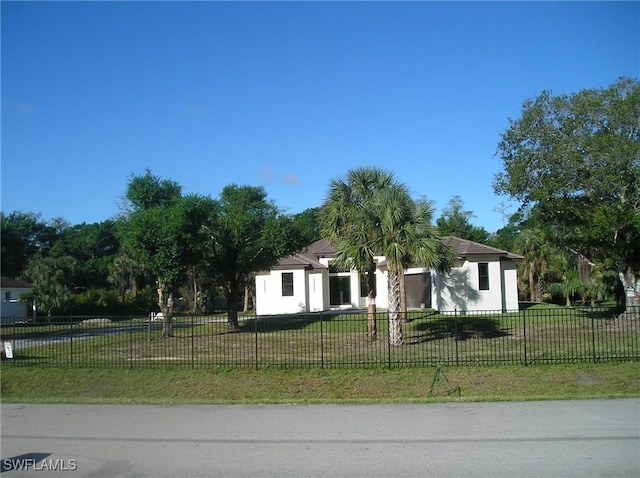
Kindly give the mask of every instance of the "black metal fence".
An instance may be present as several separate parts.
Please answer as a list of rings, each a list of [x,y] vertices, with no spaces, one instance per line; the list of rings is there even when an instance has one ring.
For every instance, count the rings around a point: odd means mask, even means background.
[[[508,313],[488,312],[463,314],[459,312],[439,313],[429,310],[409,312],[402,325],[404,345],[392,347],[388,341],[388,316],[386,312],[376,314],[377,339],[372,341],[366,336],[367,312],[328,312],[298,315],[241,317],[238,331],[229,331],[225,315],[175,317],[173,324],[173,337],[161,337],[162,324],[147,317],[119,317],[101,318],[61,317],[4,324],[0,330],[4,346],[3,365],[25,365],[131,367],[157,367],[178,366],[201,367],[390,367],[417,365],[518,364],[593,362],[640,360],[640,308],[622,312],[607,308],[535,308]]]

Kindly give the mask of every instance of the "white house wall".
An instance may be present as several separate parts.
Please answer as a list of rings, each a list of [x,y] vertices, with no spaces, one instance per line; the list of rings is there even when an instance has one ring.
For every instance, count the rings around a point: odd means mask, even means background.
[[[307,281],[308,285],[307,289],[308,293],[308,302],[309,306],[307,311],[312,312],[316,312],[325,310],[328,308],[329,300],[329,291],[328,274],[326,273],[312,271],[307,274]]]
[[[348,273],[339,274],[341,275],[350,274],[351,294],[351,308],[367,308],[367,291],[360,291],[360,274],[355,270]],[[388,308],[388,286],[387,273],[378,269],[375,273],[376,279],[376,306],[379,308]]]
[[[502,292],[504,288],[511,293],[511,289],[517,287],[516,282],[510,287],[503,286],[503,269],[502,262],[496,257],[488,257],[484,256],[475,258],[470,257],[448,274],[436,274],[432,284],[432,299],[434,308],[442,312],[504,310]],[[480,290],[478,263],[488,263],[489,290]],[[505,270],[505,279],[509,276],[513,282],[515,276]],[[515,307],[517,310],[517,291],[516,293]],[[515,263],[512,270],[515,275]]]
[[[281,270],[273,271],[269,274],[260,274],[256,275],[256,313],[260,315],[283,314],[304,312],[308,310],[308,306],[306,290],[306,271],[302,269],[295,270]],[[282,296],[282,273],[293,273],[293,296]]]
[[[376,290],[377,294],[376,301],[376,306],[383,309],[388,308],[388,273],[378,270],[376,272]]]
[[[518,299],[516,263],[510,260],[500,260],[500,257],[483,255],[462,260],[448,274],[441,274],[431,269],[431,295],[432,307],[440,312],[514,310],[518,310]],[[266,315],[321,311],[330,309],[329,273],[327,269],[305,270],[301,269],[277,270],[256,275],[256,314]],[[360,277],[356,270],[338,274],[350,277],[351,295],[351,304],[341,308],[366,308],[366,297],[360,297]],[[376,304],[379,309],[388,309],[388,276],[386,271],[378,269],[376,272],[377,290]],[[293,273],[294,285],[293,296],[282,296],[282,273]],[[489,290],[480,290],[478,263],[488,263]],[[422,273],[427,271],[424,267],[407,270],[406,273]],[[321,262],[328,264],[328,260],[322,258]]]
[[[25,288],[5,287],[0,290],[0,292],[2,299],[0,306],[0,317],[2,317],[2,323],[10,323],[14,320],[24,319],[35,313],[31,310],[29,302],[19,300],[20,296],[33,290],[30,288]]]
[[[503,311],[507,311],[518,310],[519,306],[519,298],[517,284],[517,276],[516,263],[512,261],[501,261],[501,265],[503,277]]]
[[[23,301],[19,301],[15,300],[17,301],[2,302],[0,309],[0,315],[2,323],[11,323],[17,320],[19,321],[29,318],[30,314],[30,310],[29,303]]]

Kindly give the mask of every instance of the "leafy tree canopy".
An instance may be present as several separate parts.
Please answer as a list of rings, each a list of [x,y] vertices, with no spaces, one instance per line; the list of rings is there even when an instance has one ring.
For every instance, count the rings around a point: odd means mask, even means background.
[[[150,209],[154,207],[172,207],[182,196],[182,187],[177,183],[170,180],[166,180],[154,175],[147,169],[144,175],[140,176],[131,175],[125,196],[134,210],[143,210]]]
[[[477,242],[484,243],[489,239],[489,233],[483,228],[472,225],[470,221],[474,216],[473,212],[469,210],[464,210],[464,202],[460,196],[456,195],[450,199],[447,207],[443,209],[442,214],[436,221],[438,232],[441,236],[449,235]]]
[[[640,266],[640,85],[636,79],[622,78],[609,87],[601,89],[587,89],[571,95],[554,95],[546,91],[536,98],[525,101],[521,118],[510,121],[510,125],[503,135],[497,149],[506,169],[495,177],[494,189],[497,193],[506,194],[536,208],[542,220],[556,228],[556,236],[563,245],[591,259],[617,267],[626,288],[635,288],[635,275]]]
[[[62,230],[57,239],[50,249],[50,256],[55,257],[72,256],[78,261],[77,275],[74,281],[77,286],[87,289],[104,287],[108,286],[107,278],[109,274],[109,268],[118,253],[120,242],[116,235],[115,222],[108,220],[101,223],[75,225]]]
[[[28,281],[34,285],[34,290],[30,294],[39,310],[45,310],[49,316],[56,311],[62,311],[69,300],[71,296],[74,285],[72,281],[77,267],[77,260],[71,256],[51,257],[38,254],[32,258],[24,272],[23,277]]]
[[[280,213],[278,209],[267,197],[266,193],[262,187],[231,185],[225,187],[212,208],[205,226],[206,240],[204,248],[209,274],[213,275],[213,281],[223,287],[229,308],[229,326],[234,329],[238,329],[237,314],[237,304],[241,290],[253,273],[270,269],[280,258],[306,245],[300,241],[305,238],[297,234],[292,234],[292,219]]]
[[[20,276],[26,267],[30,259],[38,253],[46,255],[58,236],[58,231],[54,224],[48,223],[42,220],[39,214],[16,211],[6,215],[0,211],[0,220],[1,230],[0,234],[1,248],[0,256],[2,275],[14,278]]]

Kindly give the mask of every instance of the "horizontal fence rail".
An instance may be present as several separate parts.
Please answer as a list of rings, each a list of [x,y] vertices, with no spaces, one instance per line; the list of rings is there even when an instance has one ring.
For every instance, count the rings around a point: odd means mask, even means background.
[[[379,312],[376,317],[377,337],[372,341],[367,335],[367,313],[342,311],[280,316],[245,316],[239,318],[239,330],[230,330],[226,315],[176,316],[173,321],[173,337],[162,338],[162,323],[149,317],[112,317],[106,318],[64,317],[12,320],[0,328],[3,345],[3,365],[25,365],[125,367],[158,367],[177,366],[200,367],[393,367],[417,365],[522,364],[623,361],[640,360],[640,307],[623,311],[607,308],[535,308],[505,313],[492,311],[468,313],[457,312],[441,313],[429,310],[412,311],[402,318],[403,345],[391,346],[388,340],[388,312]]]

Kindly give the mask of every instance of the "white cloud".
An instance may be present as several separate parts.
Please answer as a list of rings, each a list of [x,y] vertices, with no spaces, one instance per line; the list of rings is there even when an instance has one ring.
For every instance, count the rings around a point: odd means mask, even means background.
[[[285,173],[282,175],[282,179],[287,183],[293,185],[299,185],[300,181],[298,177],[291,173]]]
[[[270,181],[272,177],[271,166],[267,163],[265,166],[254,173],[257,178],[261,180],[268,181]]]

